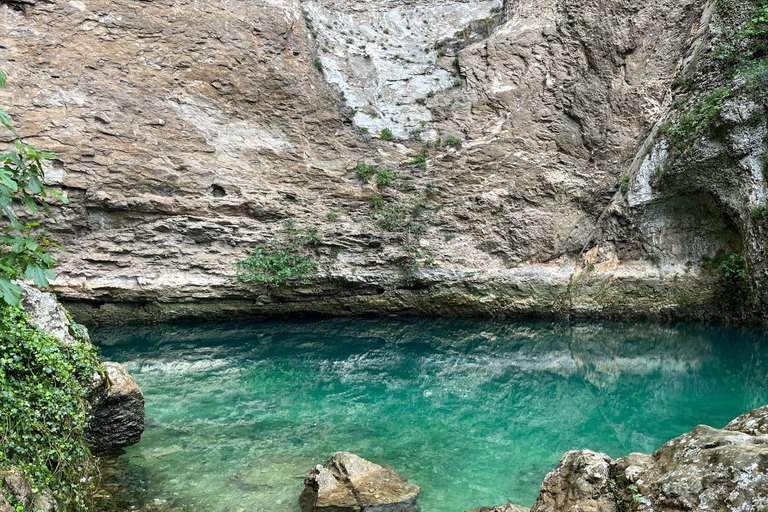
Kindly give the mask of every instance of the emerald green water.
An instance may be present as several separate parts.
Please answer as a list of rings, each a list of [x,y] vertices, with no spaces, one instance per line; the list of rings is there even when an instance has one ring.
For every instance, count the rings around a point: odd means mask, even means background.
[[[130,489],[130,505],[139,508],[151,505],[201,512],[296,511],[304,473],[339,450],[351,451],[370,460],[387,463],[422,489],[420,500],[424,512],[450,512],[509,502],[532,505],[543,479],[567,450],[588,448],[617,457],[636,451],[651,453],[663,443],[701,423],[721,427],[736,416],[768,402],[768,340],[761,330],[706,326],[638,324],[406,319],[388,320],[338,319],[332,320],[99,329],[92,333],[105,358],[124,363],[145,393],[147,427],[141,443],[128,449],[108,466],[116,469],[115,478]]]

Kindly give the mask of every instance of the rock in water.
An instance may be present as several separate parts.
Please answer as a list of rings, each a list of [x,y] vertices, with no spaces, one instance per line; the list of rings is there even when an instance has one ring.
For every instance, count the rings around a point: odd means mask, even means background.
[[[316,465],[305,477],[305,488],[300,497],[301,512],[415,512],[419,510],[417,500],[420,490],[417,486],[410,484],[393,470],[368,461],[349,452],[338,452],[323,465]]]
[[[144,398],[141,391],[133,379],[122,365],[112,362],[105,362],[107,380],[97,374],[94,378],[93,389],[90,400],[92,406],[91,413],[92,417],[88,434],[89,446],[94,453],[105,452],[138,443],[144,428]]]
[[[688,510],[715,511],[768,512],[768,405],[738,417],[721,430],[700,424],[690,432],[668,442],[651,455],[634,453],[620,459],[612,459],[607,455],[586,450],[567,452],[556,468],[545,477],[540,494],[530,512],[620,512],[628,510],[666,512]],[[503,507],[474,511],[507,512]],[[515,512],[521,509],[511,508]]]

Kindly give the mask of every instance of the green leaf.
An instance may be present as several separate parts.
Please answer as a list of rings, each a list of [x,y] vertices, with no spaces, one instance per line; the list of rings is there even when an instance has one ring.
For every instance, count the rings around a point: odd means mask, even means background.
[[[25,278],[33,280],[36,286],[43,288],[47,288],[50,286],[49,279],[53,279],[55,276],[52,271],[43,268],[35,263],[30,263],[25,270]]]
[[[4,87],[6,84],[7,75],[5,73],[1,68],[0,71],[0,87]]]
[[[5,303],[12,306],[18,306],[20,303],[20,298],[22,290],[18,285],[10,282],[9,278],[0,276],[0,292]]]

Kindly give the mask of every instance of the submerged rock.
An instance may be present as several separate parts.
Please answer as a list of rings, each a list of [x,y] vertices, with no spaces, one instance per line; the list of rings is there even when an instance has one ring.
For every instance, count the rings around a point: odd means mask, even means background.
[[[299,499],[302,512],[415,512],[419,510],[417,500],[420,490],[417,486],[410,484],[395,471],[371,462],[348,452],[338,452],[323,465],[316,465],[305,477],[305,488]]]
[[[92,452],[105,452],[135,444],[139,441],[144,429],[144,396],[137,384],[122,365],[114,362],[105,362],[106,377],[97,373],[94,377],[93,390],[90,399],[92,407],[91,414],[92,418],[88,432],[88,441]]]
[[[690,432],[668,442],[651,455],[635,453],[619,459],[612,459],[607,455],[586,450],[567,452],[556,468],[545,477],[540,494],[530,512],[618,512],[628,510],[668,511],[693,510],[764,512],[768,509],[768,405],[738,417],[721,430],[700,424]],[[519,511],[501,507],[477,510],[498,512]]]

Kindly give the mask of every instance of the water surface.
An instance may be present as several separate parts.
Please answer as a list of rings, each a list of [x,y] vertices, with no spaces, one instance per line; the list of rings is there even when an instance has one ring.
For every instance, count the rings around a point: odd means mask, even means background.
[[[738,415],[768,402],[768,339],[757,329],[682,325],[418,319],[337,319],[316,321],[178,325],[94,330],[92,334],[106,359],[124,363],[145,393],[147,428],[140,444],[129,448],[108,466],[118,472],[106,479],[120,481],[131,491],[128,505],[138,508],[159,505],[197,512],[296,511],[305,473],[338,450],[347,450],[374,461],[388,463],[423,490],[420,499],[423,512],[450,512],[509,502],[532,505],[545,474],[555,466],[565,451],[587,448],[617,457],[636,451],[650,453],[666,441],[703,422],[719,428]]]

